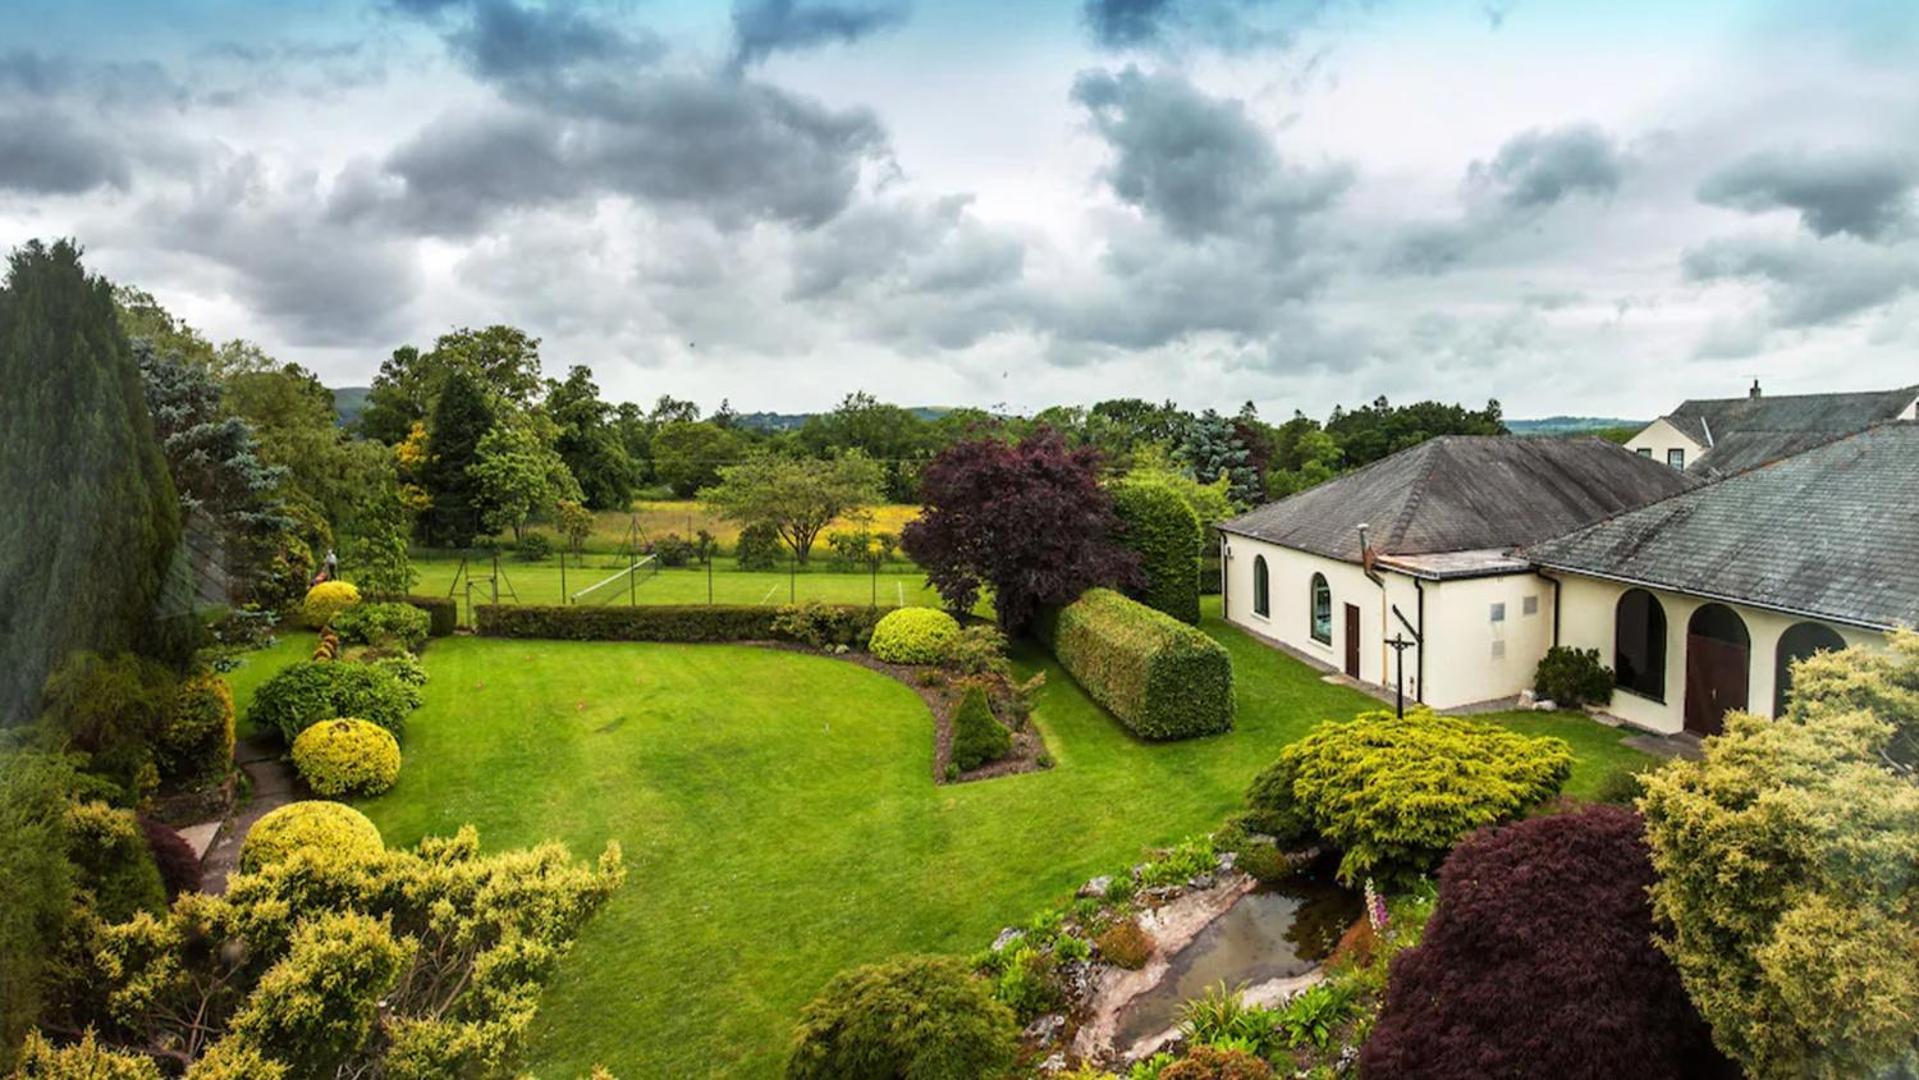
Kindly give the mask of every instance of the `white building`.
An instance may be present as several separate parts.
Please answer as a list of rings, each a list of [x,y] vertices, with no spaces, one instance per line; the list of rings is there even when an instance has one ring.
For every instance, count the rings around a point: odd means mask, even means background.
[[[1808,395],[1764,396],[1756,380],[1745,398],[1688,400],[1669,414],[1654,421],[1625,444],[1629,450],[1679,469],[1692,469],[1708,475],[1726,476],[1789,456],[1883,422],[1919,419],[1919,385],[1883,391]]]

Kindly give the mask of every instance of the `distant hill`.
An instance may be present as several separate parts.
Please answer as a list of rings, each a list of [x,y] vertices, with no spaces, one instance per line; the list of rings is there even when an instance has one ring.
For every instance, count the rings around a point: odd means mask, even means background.
[[[1580,434],[1601,435],[1608,432],[1624,429],[1639,430],[1648,422],[1618,418],[1562,416],[1528,420],[1505,420],[1506,427],[1515,435],[1559,437]]]
[[[359,417],[364,410],[367,398],[370,391],[370,387],[341,387],[332,389],[334,407],[339,424],[344,427],[352,425]]]
[[[736,422],[742,427],[755,430],[776,432],[796,430],[804,426],[807,421],[821,414],[817,413],[799,413],[791,414],[768,412],[741,413]],[[923,420],[933,420],[949,411],[947,407],[919,406],[908,410]]]

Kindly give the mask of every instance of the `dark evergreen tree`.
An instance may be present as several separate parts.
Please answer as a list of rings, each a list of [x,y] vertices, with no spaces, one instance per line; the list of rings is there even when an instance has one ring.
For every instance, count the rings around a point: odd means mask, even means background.
[[[473,376],[461,369],[449,375],[437,401],[429,428],[428,460],[422,472],[431,506],[426,516],[426,532],[429,543],[454,547],[469,547],[481,532],[485,507],[479,484],[471,476],[469,467],[476,461],[479,442],[494,425],[494,415],[487,396]]]
[[[1263,501],[1264,491],[1259,475],[1253,466],[1251,450],[1241,439],[1234,420],[1208,409],[1187,426],[1180,454],[1201,483],[1211,483],[1223,475],[1228,476],[1230,497],[1237,506],[1250,507]]]
[[[13,252],[0,296],[0,670],[0,723],[17,723],[31,716],[43,681],[55,663],[70,651],[139,649],[174,657],[189,641],[180,636],[188,623],[162,599],[190,599],[167,593],[180,557],[180,519],[175,493],[150,421],[132,349],[119,323],[110,283],[85,273],[78,248],[66,240],[48,247],[36,241]]]
[[[631,504],[635,468],[610,420],[614,408],[601,399],[588,367],[577,365],[570,369],[566,381],[549,383],[546,404],[547,413],[559,427],[554,447],[580,486],[587,507],[598,510],[624,510]]]

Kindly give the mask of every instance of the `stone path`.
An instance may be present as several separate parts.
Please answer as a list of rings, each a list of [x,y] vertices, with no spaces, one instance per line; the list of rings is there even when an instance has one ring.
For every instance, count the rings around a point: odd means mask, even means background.
[[[300,798],[300,784],[290,764],[284,761],[278,740],[251,737],[237,741],[234,760],[247,774],[251,782],[250,799],[227,823],[202,859],[203,891],[216,895],[224,893],[229,876],[237,867],[241,842],[254,823],[270,811]]]

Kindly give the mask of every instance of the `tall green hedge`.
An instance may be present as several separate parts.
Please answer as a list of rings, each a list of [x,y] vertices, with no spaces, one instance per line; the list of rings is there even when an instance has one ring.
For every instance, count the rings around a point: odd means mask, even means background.
[[[1092,589],[1064,608],[1044,610],[1036,622],[1037,633],[1086,692],[1141,738],[1169,740],[1226,732],[1232,728],[1235,704],[1231,663],[1225,648],[1200,631],[1109,589]]]
[[[613,640],[690,643],[776,640],[785,636],[774,625],[785,608],[747,605],[649,605],[629,606],[475,605],[476,630],[483,636],[572,640]],[[849,605],[831,607],[849,618],[863,620],[869,628],[885,612],[861,606]]]
[[[1147,585],[1134,597],[1151,607],[1192,625],[1199,622],[1199,554],[1203,539],[1200,521],[1184,499],[1168,485],[1147,480],[1118,483],[1111,488],[1114,512],[1124,524],[1121,543],[1140,554]]]

